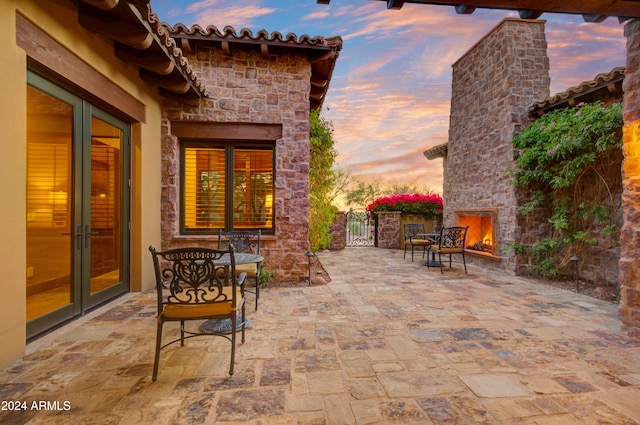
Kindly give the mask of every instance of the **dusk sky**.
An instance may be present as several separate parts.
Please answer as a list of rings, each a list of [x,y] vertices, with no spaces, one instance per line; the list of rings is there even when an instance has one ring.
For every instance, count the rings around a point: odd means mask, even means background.
[[[447,142],[451,90],[452,64],[505,17],[518,17],[517,12],[478,9],[471,15],[457,15],[453,7],[407,4],[400,10],[387,10],[385,1],[349,0],[332,0],[330,5],[320,5],[313,0],[151,0],[151,7],[161,20],[173,26],[177,24],[224,27],[249,28],[255,35],[259,30],[325,37],[342,36],[343,44],[323,107],[323,116],[333,124],[340,168],[348,169],[352,175],[385,183],[414,184],[442,191],[442,160],[428,161],[423,154],[426,149]],[[614,16],[599,24],[585,23],[581,16],[545,13],[540,18],[546,21],[546,36],[550,61],[551,95],[564,91],[615,67],[626,65],[626,39],[623,34],[623,26]]]

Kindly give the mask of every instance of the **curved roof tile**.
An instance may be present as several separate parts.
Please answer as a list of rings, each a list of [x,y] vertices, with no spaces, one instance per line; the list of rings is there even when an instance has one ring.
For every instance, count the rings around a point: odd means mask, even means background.
[[[166,23],[161,24],[173,35],[181,34],[188,35],[199,35],[205,37],[215,37],[229,39],[274,42],[281,42],[313,46],[328,46],[327,39],[323,37],[319,36],[312,37],[306,34],[299,36],[293,33],[287,33],[285,37],[279,32],[275,31],[270,34],[264,29],[259,30],[255,36],[251,30],[247,28],[243,28],[238,30],[231,26],[226,26],[221,30],[214,25],[210,25],[205,28],[197,24],[188,27],[180,22],[172,27]]]
[[[160,38],[162,44],[180,67],[183,73],[194,85],[201,96],[209,97],[204,84],[193,71],[187,58],[183,54],[181,49],[177,46],[175,41],[171,36],[167,29],[161,22],[156,14],[152,12],[149,6],[147,20],[154,33]]]
[[[609,86],[618,84],[619,88],[615,90],[621,90],[621,86],[625,73],[625,67],[617,67],[607,73],[599,73],[593,80],[585,81],[578,85],[570,88],[563,92],[558,93],[532,105],[529,109],[530,114],[539,115],[538,111],[543,111],[559,107],[565,104],[572,104],[571,100],[579,99],[581,97],[601,89],[605,89]]]
[[[226,44],[228,49],[228,44],[261,45],[265,49],[262,54],[266,55],[270,46],[288,49],[301,49],[307,52],[311,64],[312,78],[312,85],[310,93],[310,109],[316,109],[321,107],[329,85],[338,55],[342,48],[342,40],[340,36],[326,38],[321,36],[312,37],[306,34],[299,36],[293,33],[288,33],[284,36],[279,32],[270,33],[263,29],[254,34],[249,28],[243,28],[238,31],[233,26],[225,26],[221,31],[217,26],[210,25],[205,28],[197,24],[188,27],[180,22],[172,27],[166,23],[161,23],[163,30],[180,43],[180,40],[203,44],[218,43]],[[179,45],[192,48],[188,43]]]

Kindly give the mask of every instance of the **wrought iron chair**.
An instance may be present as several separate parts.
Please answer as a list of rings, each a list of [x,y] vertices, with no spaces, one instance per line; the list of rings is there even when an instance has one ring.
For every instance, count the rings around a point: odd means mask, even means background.
[[[232,245],[236,253],[251,253],[260,255],[261,235],[261,229],[256,230],[241,230],[227,231],[219,230],[218,241],[218,249],[223,249]],[[245,284],[246,291],[255,294],[255,310],[258,310],[258,304],[260,285],[260,274],[261,264],[257,263],[251,264],[241,264],[236,267],[237,273],[245,273],[247,277],[252,280],[255,285],[252,289],[247,289]]]
[[[157,251],[154,246],[150,246],[155,272],[158,308],[156,345],[152,380],[156,381],[158,373],[160,354],[162,349],[178,341],[183,347],[185,339],[204,335],[222,336],[231,342],[231,354],[229,374],[233,375],[234,371],[236,340],[236,334],[241,327],[241,341],[245,341],[245,301],[242,281],[244,276],[237,277],[232,246],[227,250],[219,250],[207,248],[185,248]],[[201,327],[198,331],[185,329],[185,321],[201,321],[210,319],[229,320],[231,325],[229,332],[215,331],[206,331]],[[180,337],[162,345],[163,326],[165,322],[180,322]]]
[[[441,273],[443,272],[442,254],[449,254],[449,267],[451,268],[453,254],[461,254],[463,261],[465,273],[467,273],[465,254],[464,250],[467,230],[468,226],[465,227],[456,226],[452,227],[443,227],[438,238],[429,248],[429,253],[438,254],[438,260]]]
[[[411,247],[411,255],[412,263],[414,260],[414,248],[418,247],[422,247],[423,253],[423,259],[427,249],[431,245],[431,241],[426,236],[424,224],[410,223],[408,224],[404,224],[404,253],[403,258],[406,258],[407,247]]]

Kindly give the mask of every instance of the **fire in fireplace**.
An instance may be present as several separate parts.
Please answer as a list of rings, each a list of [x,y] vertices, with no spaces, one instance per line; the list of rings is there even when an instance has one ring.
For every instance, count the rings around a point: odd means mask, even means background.
[[[474,209],[472,210],[458,210],[454,211],[459,226],[469,226],[466,238],[466,249],[494,255],[497,253],[497,243],[494,223],[497,223],[497,209]]]

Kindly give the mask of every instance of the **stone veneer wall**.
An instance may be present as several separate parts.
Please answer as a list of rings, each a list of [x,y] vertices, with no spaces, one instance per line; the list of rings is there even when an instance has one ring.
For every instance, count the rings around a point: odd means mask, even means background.
[[[333,223],[330,227],[330,232],[332,237],[331,244],[329,250],[343,250],[346,246],[346,213],[343,211],[339,211],[336,216]]]
[[[625,34],[627,38],[627,58],[625,78],[623,85],[624,97],[623,109],[624,123],[624,138],[623,150],[625,158],[623,164],[623,204],[624,223],[620,237],[621,251],[621,256],[619,264],[620,274],[621,297],[619,311],[623,326],[631,335],[640,338],[640,260],[640,193],[640,19],[629,20],[625,25]]]
[[[399,233],[400,225],[401,212],[397,211],[386,211],[384,212],[379,212],[375,213],[377,217],[377,247],[387,249],[400,249]]]
[[[469,254],[467,262],[515,273],[517,266],[517,260],[509,246],[517,237],[516,217],[518,205],[514,188],[511,184],[508,169],[513,163],[513,150],[512,139],[528,122],[528,107],[536,101],[549,95],[549,64],[546,50],[547,46],[544,30],[544,21],[536,20],[505,19],[500,23],[453,65],[452,96],[447,160],[445,164],[444,204],[443,225],[454,225],[454,209],[497,208],[498,241],[500,261],[489,261]]]
[[[244,48],[233,46],[232,55],[225,54],[220,46],[198,46],[194,55],[187,56],[191,65],[204,82],[211,97],[192,107],[178,103],[169,103],[165,108],[162,151],[163,170],[162,185],[162,248],[186,246],[217,246],[217,236],[179,235],[179,192],[180,186],[179,139],[171,133],[171,121],[247,124],[282,124],[282,138],[276,141],[274,213],[276,234],[262,236],[261,254],[265,257],[265,267],[275,271],[275,279],[279,281],[301,281],[307,278],[307,259],[304,254],[309,251],[308,233],[309,147],[309,102],[311,67],[304,52],[273,48],[267,59],[262,57],[259,47],[251,46]]]

